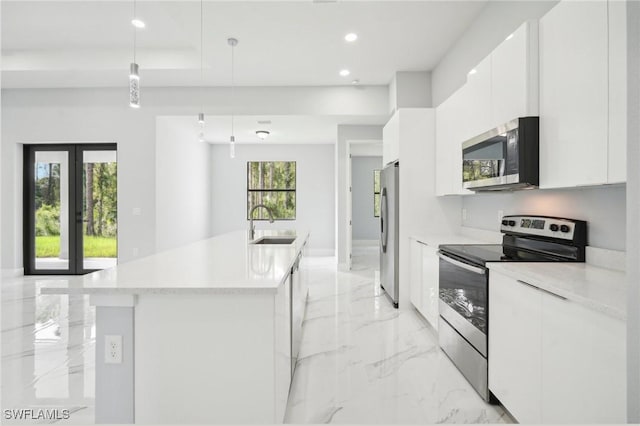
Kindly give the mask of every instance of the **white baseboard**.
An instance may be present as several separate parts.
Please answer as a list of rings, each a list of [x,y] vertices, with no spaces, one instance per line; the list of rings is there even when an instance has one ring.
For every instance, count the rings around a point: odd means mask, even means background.
[[[365,240],[354,240],[356,239],[352,240],[352,246],[355,247],[377,247],[379,243],[379,239]]]
[[[333,249],[324,249],[313,248],[308,249],[308,256],[319,257],[331,257],[335,256],[335,250]]]

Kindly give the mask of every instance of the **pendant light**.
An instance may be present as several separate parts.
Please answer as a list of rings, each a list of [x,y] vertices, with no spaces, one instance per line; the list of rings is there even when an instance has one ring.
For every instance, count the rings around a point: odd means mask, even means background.
[[[134,25],[133,48],[133,61],[130,65],[129,86],[129,103],[130,107],[135,108],[139,108],[140,106],[139,65],[136,62],[136,39],[137,31],[138,27]],[[133,0],[133,18],[134,22],[137,19],[136,14],[136,0]]]
[[[200,102],[201,106],[200,111],[198,115],[198,122],[203,130],[205,122],[203,103],[203,97],[202,92],[204,87],[203,74],[203,0],[201,0],[200,3],[200,87]]]
[[[232,91],[231,110],[231,125],[230,148],[230,158],[235,158],[235,145],[234,126],[235,92],[234,67],[234,50],[238,43],[238,40],[234,38],[228,38],[227,42],[231,49],[231,87]]]

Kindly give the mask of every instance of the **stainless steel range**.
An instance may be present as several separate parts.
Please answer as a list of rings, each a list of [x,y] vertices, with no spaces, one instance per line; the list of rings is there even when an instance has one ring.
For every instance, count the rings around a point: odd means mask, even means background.
[[[440,315],[439,332],[439,343],[443,350],[472,385],[487,402],[492,399],[488,388],[488,336],[489,332],[488,315],[489,269],[485,266],[487,262],[584,262],[587,239],[587,225],[585,221],[539,216],[504,216],[501,225],[503,236],[503,244],[471,245],[440,245],[438,254],[440,258],[439,267],[439,311]]]

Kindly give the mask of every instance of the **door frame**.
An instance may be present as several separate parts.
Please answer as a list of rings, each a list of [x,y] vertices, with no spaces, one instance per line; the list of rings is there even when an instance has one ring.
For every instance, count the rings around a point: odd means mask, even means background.
[[[83,143],[81,144],[25,144],[23,154],[23,253],[24,275],[81,275],[96,271],[96,269],[84,269],[83,241],[83,186],[82,182],[83,168],[83,151],[116,151],[117,157],[117,143]],[[35,155],[36,151],[66,151],[68,155],[69,215],[68,219],[69,241],[69,269],[36,269],[35,242],[35,207],[34,203],[35,191],[34,169],[35,163]]]

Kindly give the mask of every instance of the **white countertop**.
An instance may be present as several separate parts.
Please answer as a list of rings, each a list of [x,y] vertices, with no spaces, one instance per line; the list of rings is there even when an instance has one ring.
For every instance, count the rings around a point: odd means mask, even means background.
[[[460,229],[460,233],[450,233],[440,234],[412,235],[411,238],[419,242],[436,248],[442,244],[502,244],[502,234],[499,232],[488,231],[471,228],[461,227]]]
[[[508,262],[490,262],[486,264],[489,269],[526,282],[534,286],[558,295],[587,307],[604,313],[622,320],[626,320],[626,276],[624,272],[597,267],[586,263],[550,263],[546,262],[534,263]]]
[[[65,287],[42,287],[42,294],[78,294],[111,295],[157,293],[222,293],[275,291],[284,280],[309,237],[309,232],[297,232],[297,239],[290,245],[257,245],[249,244],[247,230],[230,233],[193,243],[80,277]],[[256,230],[255,239],[265,236],[296,236],[296,231],[288,230]]]

